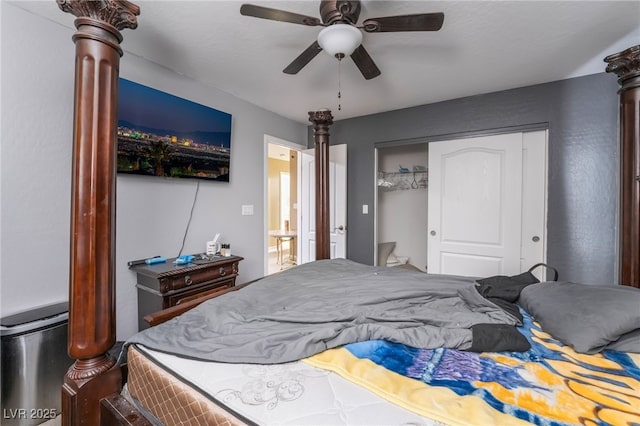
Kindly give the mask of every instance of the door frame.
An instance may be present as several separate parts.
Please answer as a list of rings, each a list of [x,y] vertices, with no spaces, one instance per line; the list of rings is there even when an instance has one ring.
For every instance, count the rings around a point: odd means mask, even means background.
[[[263,227],[263,274],[265,277],[268,273],[269,253],[268,255],[269,243],[268,202],[268,148],[269,144],[279,145],[295,151],[302,151],[308,148],[307,146],[270,135],[264,133],[263,144]]]

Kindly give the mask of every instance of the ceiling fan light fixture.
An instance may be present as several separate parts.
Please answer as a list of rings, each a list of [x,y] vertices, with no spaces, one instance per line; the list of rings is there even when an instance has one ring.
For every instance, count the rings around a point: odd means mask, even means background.
[[[353,26],[348,24],[341,24],[339,23],[328,26],[319,32],[317,41],[324,51],[333,57],[337,57],[340,59],[345,56],[350,56],[354,51],[362,42],[362,34],[360,30]]]

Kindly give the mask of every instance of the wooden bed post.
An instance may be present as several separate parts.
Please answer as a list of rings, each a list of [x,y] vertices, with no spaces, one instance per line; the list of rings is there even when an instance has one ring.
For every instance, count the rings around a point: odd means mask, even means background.
[[[629,48],[621,52],[607,56],[604,61],[608,63],[606,71],[615,73],[619,77],[618,81],[621,87],[619,91],[620,97],[620,154],[621,160],[620,227],[620,280],[621,284],[640,288],[640,45]]]
[[[107,352],[115,344],[115,227],[116,137],[119,60],[123,52],[119,45],[123,38],[118,30],[137,27],[138,6],[123,0],[57,0],[60,9],[77,17],[75,24],[77,31],[72,38],[76,45],[73,154],[71,212],[69,329],[68,352],[76,360],[66,373],[62,390],[62,424],[67,425],[99,425],[100,399],[122,389],[121,369]]]
[[[333,118],[330,110],[326,109],[322,109],[314,112],[309,112],[309,120],[314,124],[315,158],[315,186],[316,194],[315,201],[316,249],[316,260],[325,259],[330,259],[330,220],[329,199],[330,195],[329,180],[329,127],[333,122]]]

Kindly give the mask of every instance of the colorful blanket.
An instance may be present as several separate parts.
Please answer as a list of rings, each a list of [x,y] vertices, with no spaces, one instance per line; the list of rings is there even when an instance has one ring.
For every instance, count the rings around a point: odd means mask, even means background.
[[[640,425],[640,354],[606,351],[593,355],[580,354],[556,340],[540,328],[525,311],[521,311],[525,321],[519,329],[533,345],[528,352],[475,353],[448,349],[425,350],[379,340],[350,344],[338,349],[329,350],[304,360],[318,367],[331,370],[395,403],[421,415],[452,425],[487,424],[518,424],[527,422],[548,426],[576,424],[591,425]]]

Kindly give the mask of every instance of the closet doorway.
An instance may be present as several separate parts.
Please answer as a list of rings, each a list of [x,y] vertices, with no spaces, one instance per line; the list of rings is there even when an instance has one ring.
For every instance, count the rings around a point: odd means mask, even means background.
[[[298,248],[298,226],[297,222],[299,166],[299,152],[302,147],[274,137],[265,137],[266,151],[266,178],[265,225],[266,233],[265,272],[266,276],[288,268],[296,264]]]
[[[376,264],[380,266],[408,263],[426,272],[427,264],[427,243],[428,175],[427,171],[428,161],[428,143],[418,143],[377,149],[377,205],[376,212],[377,230],[376,235],[378,243]]]
[[[377,148],[377,265],[389,265],[408,257],[408,262],[419,269],[433,273],[477,276],[514,275],[546,259],[546,195],[547,131],[524,132]]]

